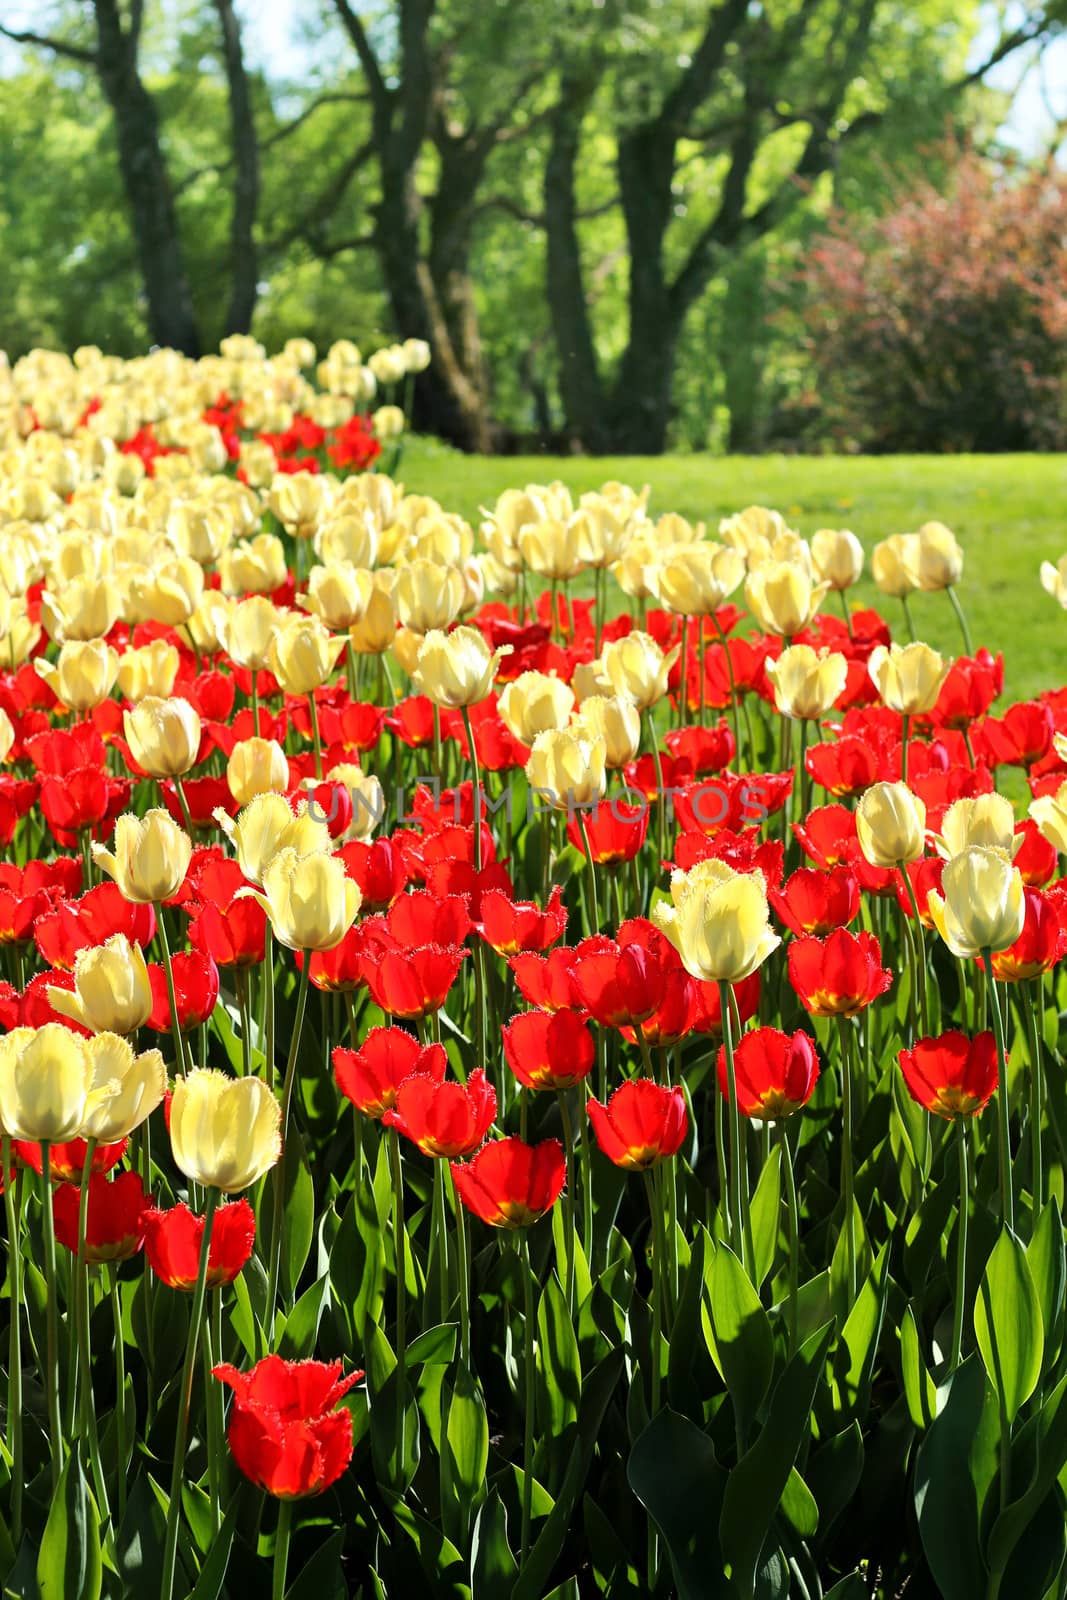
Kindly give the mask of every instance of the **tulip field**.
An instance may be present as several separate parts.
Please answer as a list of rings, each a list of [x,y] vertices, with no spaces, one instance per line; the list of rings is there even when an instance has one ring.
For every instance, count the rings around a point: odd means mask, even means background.
[[[1025,700],[1011,695],[1011,636],[971,636],[981,578],[937,503],[877,539],[744,502],[705,524],[636,483],[525,483],[467,496],[467,516],[405,479],[405,405],[429,352],[415,340],[373,354],[293,340],[277,356],[240,337],[197,362],[163,349],[137,361],[37,351],[0,371],[0,1130],[5,1290],[0,1318],[0,1576],[3,1595],[42,1600],[345,1600],[670,1600],[1062,1600],[1067,1594],[1067,1082],[1059,1021],[1067,1003],[1067,691],[1050,675]],[[1036,616],[1067,609],[1067,565],[1018,553]],[[936,614],[938,649],[916,624]]]

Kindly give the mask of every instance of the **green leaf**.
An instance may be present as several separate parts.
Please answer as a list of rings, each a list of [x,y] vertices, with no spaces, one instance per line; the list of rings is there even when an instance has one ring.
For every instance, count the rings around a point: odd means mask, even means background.
[[[412,1340],[407,1350],[406,1360],[409,1370],[424,1365],[448,1365],[453,1359],[456,1345],[458,1325],[454,1323],[443,1323],[427,1329]]]
[[[537,1310],[537,1412],[541,1435],[550,1442],[563,1434],[565,1429],[576,1420],[581,1396],[581,1370],[578,1346],[564,1290],[553,1272],[546,1284]]]
[[[994,1524],[988,1543],[988,1557],[992,1575],[998,1585],[1016,1547],[1026,1532],[1067,1461],[1067,1377],[1045,1399],[1035,1422],[1037,1433],[1035,1469],[1025,1492],[1003,1510]],[[991,1584],[991,1593],[997,1592]]]
[[[781,1500],[781,1511],[796,1533],[803,1538],[812,1538],[819,1528],[819,1508],[811,1491],[804,1479],[794,1466],[791,1470]]]
[[[135,1480],[116,1539],[116,1556],[119,1572],[127,1588],[133,1592],[156,1593],[160,1585],[165,1534],[165,1517],[157,1494],[146,1471],[142,1470]]]
[[[970,1454],[982,1415],[986,1385],[985,1372],[972,1354],[938,1390],[938,1413],[918,1449],[915,1471],[915,1505],[923,1547],[934,1581],[943,1600],[971,1600],[985,1593],[986,1576],[979,1546],[979,1516],[969,1466]]]
[[[340,1530],[333,1533],[308,1561],[293,1584],[286,1592],[286,1600],[348,1600],[349,1592],[341,1560],[344,1543],[344,1531]]]
[[[508,1594],[518,1573],[518,1566],[508,1539],[506,1510],[496,1490],[491,1489],[475,1520],[471,1544],[471,1600],[496,1600],[497,1596]]]
[[[98,1600],[102,1586],[101,1539],[99,1517],[75,1449],[65,1465],[49,1511],[37,1563],[37,1577],[41,1600]]]
[[[194,1588],[191,1593],[190,1600],[218,1600],[226,1577],[238,1515],[241,1495],[238,1490],[206,1555]]]
[[[300,1298],[287,1318],[283,1337],[280,1343],[279,1353],[286,1359],[306,1359],[312,1355],[318,1336],[320,1322],[329,1297],[329,1280],[323,1276],[310,1286]]]
[[[811,1407],[835,1327],[832,1322],[809,1337],[791,1359],[775,1387],[765,1423],[756,1440],[729,1474],[719,1522],[719,1537],[726,1569],[739,1593],[750,1594],[763,1546],[782,1498],[801,1445],[811,1426]]]
[[[701,1406],[703,1397],[693,1375],[694,1364],[703,1347],[699,1338],[704,1286],[706,1249],[710,1244],[706,1230],[697,1224],[689,1263],[684,1275],[668,1353],[668,1391],[671,1404],[676,1411]]]
[[[728,1246],[720,1244],[716,1249],[709,1268],[710,1320],[714,1343],[713,1356],[730,1394],[740,1435],[746,1436],[769,1389],[774,1363],[773,1335],[768,1317],[740,1262]]]
[[[458,1546],[465,1547],[471,1518],[486,1491],[485,1475],[489,1452],[489,1433],[484,1401],[478,1383],[466,1369],[460,1369],[449,1401],[444,1442],[440,1463],[442,1509],[445,1531]]]
[[[1007,1422],[1011,1423],[1036,1387],[1041,1375],[1044,1339],[1041,1309],[1025,1250],[1018,1236],[1006,1227],[1001,1233],[987,1263],[974,1309],[974,1325],[978,1346],[986,1371],[998,1394]]]
[[[718,1515],[728,1476],[717,1460],[712,1440],[690,1420],[665,1407],[650,1423],[633,1445],[626,1470],[631,1488],[659,1529],[670,1559],[678,1600],[712,1600],[728,1592],[721,1579],[722,1559],[717,1536]]]
[[[1041,1310],[1045,1334],[1044,1369],[1048,1371],[1055,1360],[1061,1345],[1067,1275],[1063,1222],[1058,1201],[1054,1196],[1041,1213],[1026,1252],[1027,1258]]]
[[[753,1277],[756,1287],[761,1288],[774,1265],[781,1223],[781,1198],[782,1180],[781,1171],[782,1147],[776,1143],[762,1169],[751,1203],[752,1238],[754,1254]]]
[[[294,1296],[311,1248],[315,1226],[314,1187],[302,1139],[298,1129],[291,1126],[285,1144],[283,1163],[284,1222],[282,1252],[282,1277],[290,1299]]]
[[[880,1251],[869,1276],[861,1286],[844,1324],[834,1359],[837,1406],[842,1418],[855,1417],[862,1420],[866,1414],[869,1401],[870,1388],[889,1289],[888,1267],[888,1241]]]
[[[900,1331],[902,1378],[909,1414],[916,1427],[922,1430],[929,1426],[935,1415],[936,1387],[927,1369],[922,1355],[918,1330],[911,1304],[906,1307]]]

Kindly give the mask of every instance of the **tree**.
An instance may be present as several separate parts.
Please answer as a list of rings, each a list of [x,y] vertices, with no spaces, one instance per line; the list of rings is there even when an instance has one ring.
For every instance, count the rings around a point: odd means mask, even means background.
[[[579,54],[561,44],[551,146],[545,167],[545,212],[550,266],[548,280],[564,400],[572,430],[590,448],[634,452],[660,451],[666,443],[676,356],[688,315],[711,281],[747,247],[777,229],[853,139],[879,125],[911,90],[912,76],[883,74],[885,44],[904,30],[914,53],[927,52],[942,66],[946,52],[931,49],[933,37],[946,23],[946,7],[902,7],[897,0],[800,0],[755,6],[747,0],[717,0],[716,4],[660,9],[661,25],[688,28],[701,18],[690,49],[672,52],[685,64],[664,82],[660,60],[643,51],[619,51],[615,34],[607,33]],[[590,321],[577,197],[584,126],[605,74],[612,84],[617,177],[628,248],[627,336],[613,375],[605,374]],[[940,81],[942,100],[981,80],[992,64],[1060,23],[1062,7],[1040,7],[1002,36],[981,65]],[[678,226],[679,196],[686,193],[685,169],[698,151],[710,194],[701,197],[700,220]]]

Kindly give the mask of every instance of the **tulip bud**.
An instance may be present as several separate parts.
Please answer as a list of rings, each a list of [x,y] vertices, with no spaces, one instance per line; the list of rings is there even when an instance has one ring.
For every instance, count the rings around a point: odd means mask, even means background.
[[[1040,568],[1040,579],[1043,589],[1052,596],[1062,608],[1067,609],[1067,554],[1055,565],[1047,561],[1042,562]]]
[[[187,620],[181,632],[194,649],[202,655],[214,655],[224,648],[229,611],[229,601],[217,591],[208,591],[199,605]]]
[[[127,813],[117,819],[114,835],[114,851],[108,851],[95,842],[92,847],[93,860],[115,881],[125,900],[135,903],[159,903],[172,899],[184,881],[192,854],[191,840],[164,809],[151,809],[142,817]]]
[[[145,773],[155,778],[180,777],[194,765],[199,753],[201,726],[199,714],[189,702],[181,698],[147,697],[132,709],[124,713],[124,731],[133,758]]]
[[[931,890],[928,897],[928,907],[931,918],[941,937],[955,956],[965,959],[978,958],[988,951],[995,953],[1008,948],[1020,937],[1025,919],[1025,900],[1020,873],[1002,852],[973,845],[946,863],[942,878],[943,895]]]
[[[746,600],[759,626],[767,633],[790,638],[808,626],[818,611],[828,588],[826,583],[815,585],[806,570],[797,563],[771,560],[751,571],[745,585]]]
[[[17,1028],[0,1040],[0,1125],[5,1135],[16,1139],[47,1143],[65,1142],[79,1135],[94,1075],[83,1039],[61,1024],[49,1023],[37,1029]]]
[[[346,643],[345,638],[332,636],[318,618],[311,616],[303,617],[293,614],[272,639],[268,654],[269,667],[288,694],[310,694],[328,680]]]
[[[697,980],[736,983],[751,975],[782,941],[771,929],[765,883],[761,873],[739,873],[714,857],[699,863],[687,873],[675,872],[671,880],[671,905],[661,902],[652,909],[652,921],[676,948],[687,971]]]
[[[871,654],[868,665],[869,674],[885,706],[906,716],[923,715],[933,709],[951,665],[925,643],[916,642],[905,645],[877,646]]]
[[[337,512],[320,530],[313,541],[316,553],[327,568],[350,565],[359,571],[373,567],[377,559],[379,544],[378,528],[373,514],[368,510],[345,512],[345,502],[341,501],[336,508]],[[323,619],[331,626],[339,626],[324,615]]]
[[[129,1035],[146,1022],[152,1010],[152,996],[149,975],[141,948],[122,934],[115,934],[102,945],[85,948],[77,953],[74,970],[75,992],[48,987],[45,994],[55,1011],[80,1023],[94,1033],[110,1032]]]
[[[726,542],[746,556],[761,545],[771,543],[789,530],[781,513],[774,510],[758,506],[751,506],[719,522],[719,534]]]
[[[245,806],[258,795],[269,793],[283,794],[289,786],[289,764],[283,748],[277,741],[254,737],[236,743],[228,760],[226,773],[228,786],[232,795],[240,806]]]
[[[602,654],[605,667],[616,693],[629,695],[639,711],[649,709],[666,695],[670,669],[680,654],[680,645],[674,647],[666,654],[651,636],[646,633],[635,631],[605,646]]]
[[[38,658],[34,668],[64,706],[75,712],[87,712],[99,705],[110,695],[119,671],[119,659],[115,651],[101,639],[87,642],[69,642],[62,646],[56,663],[52,665]]]
[[[820,529],[813,534],[811,540],[811,553],[817,579],[827,583],[833,592],[843,592],[858,582],[862,574],[864,558],[862,546],[853,532],[846,530]]]
[[[338,857],[322,853],[300,856],[293,849],[283,849],[263,871],[263,894],[253,890],[239,890],[238,895],[254,898],[270,918],[276,939],[292,950],[323,951],[335,948],[342,940],[354,921],[361,903],[361,893],[354,881],[346,874],[343,861]]]
[[[6,711],[0,708],[0,763],[5,762],[10,754],[15,742],[15,729]]]
[[[512,646],[503,646],[491,651],[481,632],[474,628],[462,626],[447,634],[438,630],[431,630],[424,636],[418,651],[413,677],[417,687],[437,705],[451,709],[467,708],[485,699],[490,692],[499,662],[506,655],[511,654]]]
[[[281,1153],[281,1109],[276,1097],[261,1079],[250,1077],[232,1079],[216,1069],[197,1068],[176,1082],[171,1106],[170,1135],[175,1164],[189,1178],[205,1187],[235,1194],[251,1186],[277,1163]]]
[[[327,781],[344,784],[352,803],[352,820],[343,836],[345,840],[359,840],[365,842],[371,838],[375,829],[385,815],[385,800],[381,782],[376,775],[364,773],[357,763],[339,763],[326,774]]]
[[[887,869],[897,867],[920,859],[924,853],[926,810],[924,802],[903,783],[880,782],[873,785],[863,794],[856,811],[856,829],[861,850],[866,860],[874,866]]]
[[[117,677],[119,690],[125,698],[135,703],[150,697],[165,699],[172,693],[180,662],[178,649],[161,638],[147,645],[126,651],[119,661]]]
[[[768,657],[765,664],[766,674],[773,687],[776,707],[781,714],[794,720],[813,720],[824,716],[833,706],[846,687],[848,664],[844,655],[835,652],[817,651],[806,645],[795,645],[785,649],[777,660]]]
[[[872,575],[879,590],[888,596],[903,599],[919,587],[919,555],[918,536],[914,534],[896,534],[876,545],[872,552]]]
[[[601,738],[591,739],[584,730],[562,729],[545,731],[535,739],[524,771],[530,786],[552,809],[569,810],[577,806],[589,805],[602,798],[606,788],[605,743]]]
[[[190,556],[176,556],[169,561],[161,563],[154,570],[133,581],[130,590],[131,620],[156,622],[171,626],[178,626],[186,621],[199,604],[204,594],[204,577],[202,567]]]
[[[413,374],[421,373],[431,364],[431,347],[427,341],[416,338],[407,338],[401,345],[406,372]]]
[[[268,496],[269,508],[288,531],[298,538],[310,538],[328,510],[331,494],[327,481],[320,475],[304,471],[290,474],[280,474],[275,479]]]
[[[641,726],[640,714],[633,700],[627,695],[606,696],[592,695],[581,702],[580,708],[571,725],[573,731],[581,730],[591,740],[601,739],[605,744],[605,766],[611,770],[618,770],[634,759],[639,749]]]
[[[116,1143],[128,1137],[163,1101],[167,1086],[166,1068],[160,1051],[154,1048],[137,1055],[126,1039],[113,1032],[101,1032],[84,1044],[92,1070],[92,1087],[85,1117],[77,1136],[104,1144]]]
[[[962,574],[964,557],[955,535],[944,524],[935,521],[924,524],[918,531],[918,583],[921,591],[936,592],[957,584]]]

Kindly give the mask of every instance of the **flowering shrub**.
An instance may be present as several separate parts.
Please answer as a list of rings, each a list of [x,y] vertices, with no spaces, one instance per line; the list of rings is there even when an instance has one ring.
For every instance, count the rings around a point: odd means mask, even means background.
[[[839,219],[811,252],[805,272],[809,350],[817,372],[817,407],[836,438],[865,449],[977,451],[1063,449],[1067,434],[1064,386],[1067,363],[1067,179],[1056,169],[1016,178],[971,154],[959,161],[946,194],[927,182],[901,195],[890,213],[866,227]]]
[[[7,1277],[0,1558],[6,1591],[47,1595],[365,1594],[737,1596],[939,1594],[1058,1594],[1064,1553],[1064,1076],[1059,1034],[1067,928],[1067,698],[1055,685],[1032,703],[1002,705],[1003,660],[970,642],[959,596],[964,552],[940,522],[865,550],[846,529],[801,535],[757,506],[724,521],[714,539],[617,482],[576,502],[561,483],[508,491],[477,528],[380,471],[346,472],[363,366],[345,345],[318,364],[305,348],[269,360],[243,343],[205,361],[30,358],[12,371],[0,532],[0,1151]],[[965,647],[954,663],[907,635],[914,589],[943,592]],[[848,602],[868,555],[889,616]],[[1067,604],[1067,559],[1041,572],[1048,595]],[[320,470],[284,471],[295,429]],[[166,453],[121,448],[149,428]]]

